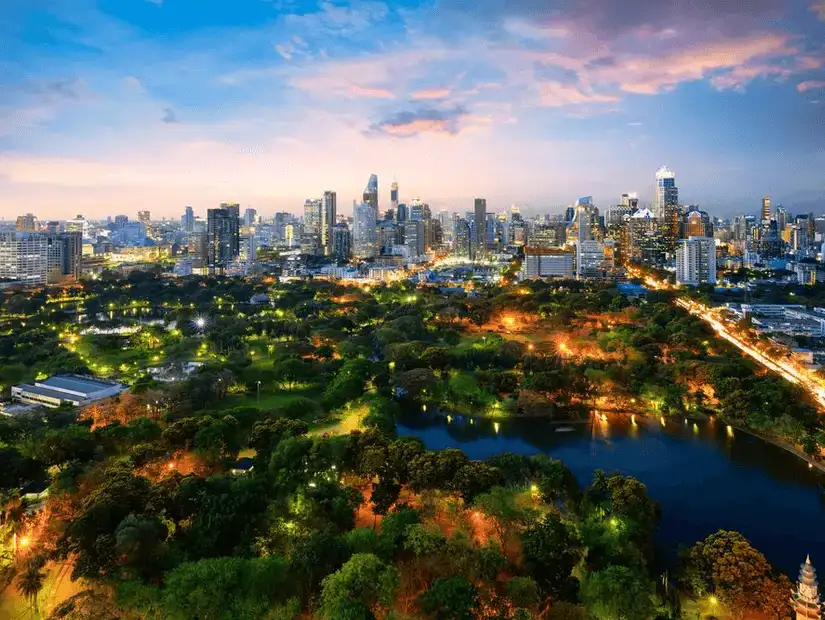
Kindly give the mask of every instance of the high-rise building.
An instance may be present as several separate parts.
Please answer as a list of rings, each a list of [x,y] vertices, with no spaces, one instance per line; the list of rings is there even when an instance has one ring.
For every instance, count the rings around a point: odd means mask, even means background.
[[[396,222],[401,225],[405,223],[408,218],[408,209],[407,205],[402,203],[397,206],[396,211]]]
[[[18,216],[16,222],[16,230],[19,232],[31,232],[37,230],[37,217],[31,213],[28,213],[24,215]]]
[[[333,235],[334,227],[337,222],[337,196],[335,191],[325,191],[323,197],[323,206],[321,215],[322,219],[321,226],[321,242],[325,255],[331,255],[333,250]]]
[[[34,232],[21,232],[9,231],[0,233],[0,279],[5,279],[22,282],[27,285],[40,286],[47,284],[49,264],[49,247],[47,235]]]
[[[129,222],[129,217],[126,215],[117,215],[114,219],[114,230],[121,230],[126,227]]]
[[[765,196],[762,198],[761,217],[761,222],[765,222],[771,219],[771,196]]]
[[[321,236],[323,203],[321,199],[307,199],[304,204],[303,226],[305,234],[317,235]]]
[[[487,245],[487,236],[486,219],[487,203],[485,198],[476,198],[474,201],[474,209],[473,213],[474,219],[474,235],[472,253],[474,259],[482,258],[486,255]]]
[[[711,237],[691,237],[688,239],[680,241],[676,254],[676,283],[692,286],[698,286],[702,284],[716,284],[716,251],[715,240]]]
[[[391,208],[395,211],[397,210],[399,203],[399,187],[397,181],[394,180],[391,185]]]
[[[363,198],[363,202],[371,206],[376,213],[376,218],[377,220],[378,208],[378,178],[376,174],[372,174],[364,191]]]
[[[333,232],[333,255],[337,261],[348,261],[351,255],[351,236],[350,231],[346,223],[341,222],[335,225]]]
[[[184,214],[182,218],[182,227],[184,232],[189,233],[193,232],[195,219],[193,207],[186,205]]]
[[[595,278],[600,278],[604,276],[605,269],[604,246],[600,241],[580,238],[576,244],[576,271],[578,279]]]
[[[207,267],[209,275],[224,274],[228,265],[239,256],[240,252],[239,218],[234,207],[208,209],[206,241],[207,245]]]
[[[453,227],[452,255],[466,259],[470,257],[472,242],[471,244],[470,227],[468,221],[463,218],[459,217],[454,220]]]
[[[805,562],[801,565],[796,590],[792,593],[791,600],[791,604],[797,620],[821,620],[823,616],[822,611],[822,602],[818,590],[817,573],[810,560],[810,556],[808,556]]]
[[[355,206],[352,248],[353,255],[362,258],[368,258],[377,255],[377,229],[376,212],[370,204],[365,202]]]
[[[693,206],[682,216],[680,238],[701,237],[713,237],[713,227],[710,216],[705,212],[700,210],[698,207]]]
[[[138,212],[138,221],[144,225],[149,226],[151,222],[151,215],[149,210],[142,210]]]
[[[65,232],[63,233],[47,234],[49,253],[48,277],[50,282],[58,282],[66,278],[76,281],[80,280],[81,272],[82,248],[82,236],[80,232]]]
[[[421,220],[409,220],[405,226],[405,245],[407,246],[409,255],[412,258],[418,257],[426,253],[427,241],[427,227],[425,221]]]
[[[678,198],[678,189],[676,185],[675,173],[666,166],[662,166],[656,173],[656,184],[654,198],[654,214],[660,222],[661,232],[667,251],[672,254],[675,250],[679,234],[679,226],[680,212]]]
[[[246,228],[250,228],[254,226],[257,222],[257,213],[256,209],[252,208],[247,208],[244,213],[243,220],[243,224]]]

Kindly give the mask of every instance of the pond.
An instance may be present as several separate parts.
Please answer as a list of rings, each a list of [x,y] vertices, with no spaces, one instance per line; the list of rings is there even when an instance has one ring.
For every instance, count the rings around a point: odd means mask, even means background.
[[[825,504],[821,498],[819,485],[825,482],[825,476],[797,456],[749,434],[731,429],[721,422],[668,421],[663,427],[659,418],[636,416],[636,423],[626,416],[612,416],[606,421],[597,420],[563,427],[541,419],[492,421],[423,413],[407,414],[398,422],[398,434],[420,437],[429,449],[461,448],[470,458],[481,459],[504,451],[527,455],[545,453],[566,463],[582,485],[588,484],[595,468],[634,476],[647,485],[649,495],[662,506],[662,516],[657,533],[657,547],[663,550],[663,562],[673,565],[680,545],[686,547],[720,529],[738,530],[794,581],[800,564],[808,554],[825,569]]]

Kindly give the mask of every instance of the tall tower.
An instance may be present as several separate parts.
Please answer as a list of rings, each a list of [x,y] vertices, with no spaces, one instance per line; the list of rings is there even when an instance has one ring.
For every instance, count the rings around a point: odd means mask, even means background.
[[[765,222],[770,220],[771,208],[771,196],[764,196],[762,199],[761,217],[760,221],[764,223]]]
[[[363,202],[371,206],[375,211],[377,220],[378,206],[378,178],[376,174],[371,174],[363,195]]]
[[[391,185],[391,207],[393,210],[393,212],[397,212],[398,207],[399,203],[399,189],[397,181],[394,180]]]
[[[666,166],[662,166],[656,173],[656,184],[654,200],[654,216],[660,220],[661,231],[667,251],[671,253],[675,251],[679,230],[679,221],[678,190],[675,180],[675,173]]]
[[[486,216],[487,206],[486,199],[477,197],[474,201],[474,217],[475,233],[473,241],[473,254],[475,258],[480,258],[486,255],[487,244],[486,225]]]
[[[334,228],[336,224],[337,214],[337,196],[335,191],[324,191],[321,228],[321,242],[325,255],[332,255],[333,251],[333,242]]]
[[[236,210],[230,205],[226,208],[208,209],[207,214],[207,266],[209,275],[224,274],[229,263],[239,256],[240,248],[239,221]]]
[[[796,591],[792,593],[791,601],[791,605],[795,613],[797,620],[822,620],[822,606],[820,597],[818,593],[818,582],[816,576],[816,572],[808,556],[804,564],[801,565],[797,587]]]

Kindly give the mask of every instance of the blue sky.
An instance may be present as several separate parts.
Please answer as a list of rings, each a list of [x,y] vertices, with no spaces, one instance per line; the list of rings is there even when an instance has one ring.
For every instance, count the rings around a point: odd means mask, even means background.
[[[467,0],[324,2],[273,0],[31,0],[0,3],[0,216],[7,218],[29,210],[51,219],[81,213],[90,218],[148,208],[156,215],[178,215],[188,203],[201,213],[220,201],[238,201],[268,216],[277,210],[299,211],[305,198],[336,189],[342,206],[359,196],[371,172],[379,174],[382,207],[389,206],[389,181],[397,177],[403,201],[418,196],[436,209],[468,210],[474,196],[485,196],[495,210],[516,203],[532,211],[557,210],[581,195],[592,195],[603,208],[630,190],[649,201],[655,172],[664,163],[676,171],[682,199],[720,215],[756,210],[763,193],[792,208],[825,211],[825,1],[755,0],[698,4],[663,0],[474,1]]]

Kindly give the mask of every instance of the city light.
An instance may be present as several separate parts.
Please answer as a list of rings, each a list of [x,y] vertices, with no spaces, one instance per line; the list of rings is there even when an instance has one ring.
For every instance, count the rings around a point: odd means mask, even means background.
[[[194,319],[193,323],[194,327],[200,330],[202,330],[206,327],[207,323],[207,321],[205,317],[199,316]]]

